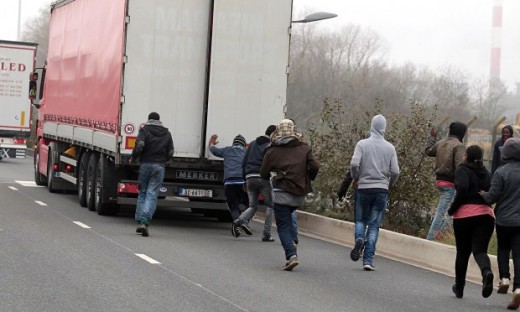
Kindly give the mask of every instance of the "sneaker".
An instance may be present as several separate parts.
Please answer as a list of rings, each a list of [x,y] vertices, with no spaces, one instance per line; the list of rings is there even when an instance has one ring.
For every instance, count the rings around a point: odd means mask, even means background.
[[[461,298],[463,297],[463,287],[457,287],[457,284],[455,284],[452,286],[452,290],[456,297],[460,299]]]
[[[519,308],[520,306],[520,288],[517,288],[513,293],[510,301],[507,307],[508,309],[515,310]]]
[[[262,239],[263,242],[273,242],[275,241],[274,238],[273,238],[270,236],[263,236]]]
[[[234,237],[237,238],[241,235],[240,227],[234,222],[232,224],[231,232]]]
[[[138,224],[136,229],[136,233],[141,233],[142,231],[141,225],[139,224]]]
[[[286,263],[285,268],[284,266],[283,270],[288,271],[293,271],[291,270],[299,264],[297,257],[298,256],[291,256],[287,262]]]
[[[493,289],[493,284],[494,276],[492,272],[490,271],[488,271],[484,274],[483,278],[482,295],[484,298],[488,298],[492,293]]]
[[[363,267],[364,271],[374,271],[376,270],[374,266],[371,264],[364,264]]]
[[[139,225],[140,229],[140,233],[141,233],[143,237],[147,237],[149,236],[148,225],[144,224],[141,224]]]
[[[502,278],[499,282],[497,293],[504,294],[505,294],[509,291],[508,290],[510,284],[510,280],[507,278]]]
[[[354,247],[350,254],[351,260],[354,261],[358,261],[360,257],[362,251],[364,247],[364,241],[362,238],[358,238],[357,240],[356,238],[356,242]]]
[[[253,232],[252,231],[247,224],[245,224],[245,223],[241,225],[241,229],[243,229],[246,234],[249,235],[253,235]]]

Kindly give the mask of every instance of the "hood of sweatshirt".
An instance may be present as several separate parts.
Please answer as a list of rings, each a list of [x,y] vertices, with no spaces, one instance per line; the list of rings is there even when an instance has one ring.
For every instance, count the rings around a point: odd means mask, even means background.
[[[510,137],[504,144],[502,148],[501,156],[503,162],[514,161],[520,161],[520,138],[514,137]]]
[[[370,130],[371,136],[378,137],[384,137],[385,132],[387,123],[385,117],[380,114],[374,116],[371,123],[371,127]]]
[[[260,136],[256,138],[255,142],[259,145],[265,144],[270,142],[270,138],[266,135],[262,136]]]
[[[167,134],[168,134],[168,128],[164,127],[161,121],[150,119],[152,120],[148,120],[145,124],[147,132],[148,131],[153,135],[159,137],[163,136]]]

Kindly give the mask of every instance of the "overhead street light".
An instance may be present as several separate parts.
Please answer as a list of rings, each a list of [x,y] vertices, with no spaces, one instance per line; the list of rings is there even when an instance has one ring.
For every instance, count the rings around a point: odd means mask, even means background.
[[[337,14],[325,12],[317,12],[307,15],[304,19],[293,21],[291,22],[294,23],[306,23],[313,22],[321,20],[334,18],[338,16]]]

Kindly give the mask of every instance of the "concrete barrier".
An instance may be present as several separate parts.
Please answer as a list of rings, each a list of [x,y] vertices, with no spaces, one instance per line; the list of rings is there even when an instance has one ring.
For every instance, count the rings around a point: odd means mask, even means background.
[[[451,276],[454,276],[456,250],[454,246],[439,243],[420,238],[380,229],[376,252],[376,257],[380,256],[422,268]],[[301,234],[352,248],[354,244],[354,223],[313,214],[302,211],[298,211],[298,229]],[[468,268],[466,280],[481,284],[482,278],[480,270],[473,258],[471,256]],[[495,276],[494,286],[498,285],[498,269],[496,256],[490,255],[492,270]],[[264,218],[263,210],[258,212],[254,219],[259,222],[263,222]]]

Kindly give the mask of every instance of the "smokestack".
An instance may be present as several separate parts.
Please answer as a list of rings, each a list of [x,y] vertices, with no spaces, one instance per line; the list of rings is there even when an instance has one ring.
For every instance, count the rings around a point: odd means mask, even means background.
[[[503,0],[493,0],[492,26],[491,50],[490,69],[490,80],[500,79],[501,59],[501,52],[502,30]]]

